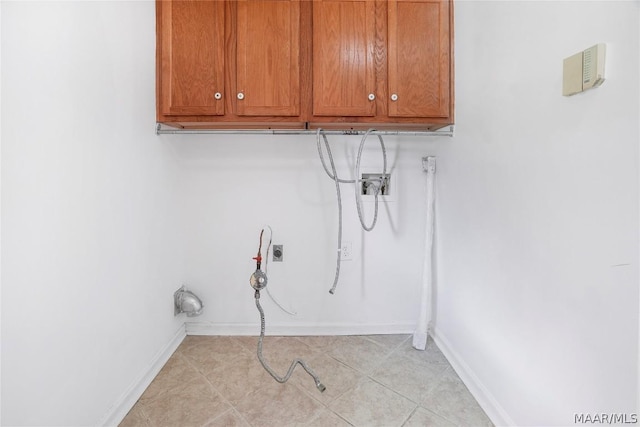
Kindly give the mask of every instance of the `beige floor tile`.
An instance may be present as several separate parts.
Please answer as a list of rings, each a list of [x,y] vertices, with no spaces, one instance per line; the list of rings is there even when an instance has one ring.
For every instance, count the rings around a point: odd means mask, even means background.
[[[411,416],[407,422],[402,427],[453,427],[456,425],[428,410],[419,407]]]
[[[212,337],[204,335],[203,336],[195,335],[187,335],[181,343],[179,347],[179,351],[183,351],[194,346],[210,341]]]
[[[377,427],[375,426],[386,427],[400,426],[406,421],[417,405],[409,400],[385,387],[369,379],[365,379],[360,382],[357,387],[347,392],[328,405],[332,411],[355,426]]]
[[[185,348],[179,347],[178,351],[184,356],[201,372],[205,374],[218,367],[233,363],[239,354],[244,353],[249,354],[249,352],[233,338],[224,336],[209,336],[195,344]]]
[[[436,386],[430,390],[421,403],[422,407],[427,409],[458,425],[491,426],[492,424],[482,409],[452,368],[449,368],[441,375],[440,380]]]
[[[137,427],[188,426],[207,427],[309,426],[320,427],[340,426],[392,427],[406,422],[405,426],[491,425],[490,421],[431,339],[425,352],[412,349],[410,335],[376,335],[370,336],[292,337],[268,336],[264,342],[264,357],[280,377],[284,376],[295,358],[303,358],[327,388],[323,394],[318,391],[313,380],[298,364],[289,382],[282,384],[275,381],[261,365],[256,354],[258,337],[232,337],[188,336],[179,347],[121,423],[121,427]]]
[[[291,381],[307,392],[312,397],[320,401],[326,405],[347,391],[355,387],[364,377],[364,375],[334,359],[325,354],[320,354],[315,357],[306,361],[308,365],[318,376],[321,382],[326,388],[325,392],[320,393],[311,377],[301,366],[297,367]]]
[[[341,336],[336,339],[330,351],[330,355],[338,360],[354,369],[366,374],[372,371],[391,351],[387,348],[368,339],[362,336]]]
[[[310,422],[318,416],[323,408],[321,404],[307,395],[294,385],[289,383],[281,384],[274,381],[249,394],[248,396],[235,406],[237,411],[253,426],[258,427],[286,426],[303,425]]]
[[[309,423],[304,425],[307,427],[348,427],[352,425],[347,422],[329,410],[327,409],[323,409],[318,416]]]
[[[304,343],[314,350],[319,351],[326,352],[330,351],[335,343],[340,337],[334,336],[302,336],[297,338],[298,340]]]
[[[380,383],[419,404],[426,397],[428,392],[437,385],[440,377],[447,368],[445,365],[433,364],[429,364],[422,362],[418,362],[403,355],[395,353],[383,360],[383,361],[370,375],[371,378]]]
[[[425,350],[417,350],[412,345],[412,340],[410,339],[402,343],[395,352],[403,354],[403,355],[419,362],[425,362],[431,364],[438,364],[448,366],[450,366],[448,361],[434,342],[430,336]]]
[[[201,378],[178,390],[172,389],[151,400],[141,402],[141,408],[148,417],[152,426],[163,427],[163,426],[172,427],[178,426],[185,427],[199,427],[214,419],[231,408],[221,395],[217,393],[205,378]]]
[[[206,423],[203,427],[252,427],[234,410],[230,410],[219,416],[210,422]]]
[[[180,353],[175,352],[144,392],[140,399],[142,401],[153,400],[170,391],[177,391],[186,387],[196,381],[201,379],[201,374],[189,363],[185,359]]]
[[[219,366],[209,371],[206,376],[209,381],[218,391],[223,396],[233,404],[239,403],[245,396],[259,388],[274,380],[263,368],[258,359],[257,355],[250,355],[243,353],[239,353],[234,362],[235,363]]]
[[[390,334],[384,335],[369,335],[365,337],[372,341],[373,341],[390,349],[395,349],[410,338],[410,335],[402,334]]]
[[[239,343],[246,349],[252,353],[255,354],[257,350],[257,345],[259,336],[236,336],[232,338]],[[263,339],[263,347],[269,347],[276,344],[275,343],[279,340],[284,337],[278,336],[265,336]]]

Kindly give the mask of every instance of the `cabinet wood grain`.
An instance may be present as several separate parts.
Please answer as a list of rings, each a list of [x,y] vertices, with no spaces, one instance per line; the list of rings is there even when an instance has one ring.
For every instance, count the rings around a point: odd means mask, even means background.
[[[317,116],[375,116],[375,86],[376,80],[374,62],[374,48],[376,31],[375,22],[375,3],[367,0],[315,0],[313,6],[313,114]]]
[[[159,113],[163,115],[224,115],[224,104],[214,95],[224,90],[224,44],[225,10],[223,2],[211,1],[174,1],[170,2],[160,1],[157,7],[161,8],[160,19],[161,59],[160,63],[161,87],[159,101]]]
[[[157,48],[157,121],[171,126],[189,128],[285,128],[310,129],[320,127],[331,129],[436,129],[454,123],[453,34],[453,0],[156,0]]]
[[[237,103],[237,114],[241,116],[298,116],[300,112],[300,2],[294,0],[256,1],[240,0],[237,7],[237,94],[242,94]]]

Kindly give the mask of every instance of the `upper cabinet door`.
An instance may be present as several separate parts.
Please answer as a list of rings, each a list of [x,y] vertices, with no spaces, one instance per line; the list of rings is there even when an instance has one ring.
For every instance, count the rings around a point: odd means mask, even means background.
[[[247,0],[238,0],[237,5],[237,51],[236,110],[239,116],[299,116],[300,110],[300,0],[271,0],[267,1]]]
[[[388,0],[388,63],[389,117],[450,117],[450,68],[451,64],[450,51],[450,7],[448,0]]]
[[[157,8],[161,21],[161,60],[159,64],[161,78],[160,113],[166,115],[224,115],[224,49],[225,3],[221,1],[180,0],[182,1],[157,1]]]
[[[374,116],[376,112],[375,92],[376,84],[374,53],[376,29],[375,12],[375,2],[371,0],[313,0],[313,116]]]

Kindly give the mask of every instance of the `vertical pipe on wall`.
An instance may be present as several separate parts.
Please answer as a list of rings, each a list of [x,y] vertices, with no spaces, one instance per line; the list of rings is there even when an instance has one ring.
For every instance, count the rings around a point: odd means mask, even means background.
[[[421,304],[417,327],[413,335],[413,347],[419,350],[425,350],[432,316],[432,292],[433,270],[433,243],[434,227],[435,181],[435,173],[436,157],[427,157],[422,159],[423,163],[423,168],[426,173],[426,193],[427,201],[426,224],[425,249],[424,258],[422,295],[420,301]]]
[[[638,385],[636,389],[636,413],[640,413],[640,368],[639,368],[637,373],[638,377]],[[639,315],[638,322],[638,367],[640,367],[640,319]],[[638,10],[638,28],[640,28],[640,7],[636,10]],[[638,300],[638,311],[640,314],[640,294]],[[640,120],[638,123],[638,134],[640,137]],[[640,32],[638,32],[638,44],[640,47]],[[640,86],[638,89],[638,99],[640,99]],[[637,177],[640,183],[640,170]],[[640,243],[640,229],[639,231],[638,240]],[[640,192],[637,197],[640,201]],[[638,265],[640,265],[640,259],[637,260],[639,261]],[[640,158],[638,163],[640,165]],[[637,252],[640,254],[640,251]]]

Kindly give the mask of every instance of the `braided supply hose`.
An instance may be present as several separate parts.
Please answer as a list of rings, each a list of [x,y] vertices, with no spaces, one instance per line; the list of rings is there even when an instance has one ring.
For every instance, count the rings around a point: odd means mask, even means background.
[[[356,164],[354,172],[354,179],[345,179],[339,178],[333,157],[330,145],[326,135],[322,129],[318,128],[316,134],[316,141],[319,157],[324,170],[328,177],[335,182],[338,211],[338,228],[337,241],[336,264],[334,279],[333,284],[329,291],[330,294],[334,294],[339,280],[341,264],[342,238],[343,220],[342,221],[343,212],[342,199],[340,187],[340,183],[354,184],[355,190],[355,199],[358,216],[362,229],[368,232],[374,229],[377,222],[378,216],[378,207],[379,201],[378,197],[384,182],[370,179],[364,180],[360,178],[360,165],[365,142],[374,129],[370,129],[366,131],[361,140],[356,158]],[[364,181],[374,184],[374,215],[370,226],[365,223],[360,192],[360,185]],[[387,157],[385,145],[382,136],[377,134],[380,143],[383,161],[383,166],[382,175],[387,177]],[[321,136],[323,141],[331,169],[327,165],[323,151],[321,141]]]
[[[264,312],[259,301],[260,299],[260,290],[255,290],[255,297],[256,305],[260,314],[261,322],[261,331],[257,349],[257,355],[259,360],[266,371],[279,383],[284,383],[289,380],[297,364],[301,365],[304,369],[314,380],[316,386],[320,392],[324,392],[326,388],[320,381],[318,377],[312,369],[302,360],[298,358],[293,360],[285,376],[283,377],[278,376],[276,372],[265,361],[262,353],[263,341],[265,333],[265,319]]]
[[[266,288],[268,280],[266,275],[261,269],[262,254],[261,256],[262,241],[264,228],[260,234],[260,242],[257,256],[253,258],[256,262],[256,270],[251,276],[249,282],[256,292],[254,294],[256,305],[260,315],[261,325],[260,335],[257,348],[257,356],[264,369],[279,383],[284,383],[289,380],[295,368],[299,363],[314,380],[316,386],[320,392],[324,392],[326,388],[320,381],[318,377],[304,361],[298,358],[294,359],[284,377],[280,377],[267,363],[264,359],[262,352],[266,326],[265,321],[264,311],[260,303],[260,290]]]

